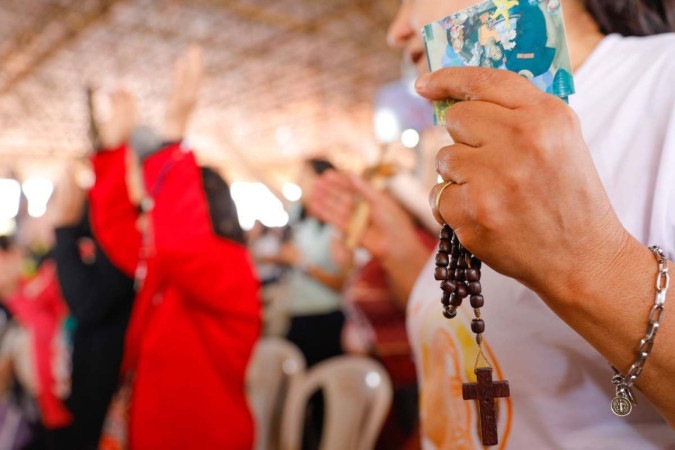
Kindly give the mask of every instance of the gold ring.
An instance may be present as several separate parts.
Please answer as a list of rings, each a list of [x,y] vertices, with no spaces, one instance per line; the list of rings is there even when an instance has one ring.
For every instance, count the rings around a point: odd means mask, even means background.
[[[443,185],[438,192],[436,196],[435,207],[436,205],[436,211],[440,216],[440,202],[443,191],[449,186],[456,183],[453,181],[446,181]]]

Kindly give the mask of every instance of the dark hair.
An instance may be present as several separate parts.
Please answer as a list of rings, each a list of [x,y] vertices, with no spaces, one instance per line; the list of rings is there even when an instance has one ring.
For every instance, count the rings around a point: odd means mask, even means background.
[[[9,250],[14,246],[14,242],[12,237],[8,235],[0,235],[0,250],[4,251],[8,251]]]
[[[329,161],[325,159],[319,158],[313,158],[305,160],[305,162],[313,171],[316,175],[320,175],[329,170],[335,170],[335,166]],[[302,206],[298,215],[298,221],[304,221],[308,216],[308,212],[305,206]],[[323,226],[325,225],[325,222],[318,218],[315,219]]]
[[[220,175],[216,170],[208,167],[201,167],[201,171],[203,186],[206,194],[212,228],[214,233],[222,237],[242,244],[246,244],[246,237],[238,221],[237,208],[230,194],[230,189],[228,184]]]
[[[617,33],[626,36],[645,36],[675,31],[675,0],[584,0],[584,4],[597,23],[604,34]]]
[[[307,160],[307,162],[315,173],[319,175],[328,170],[334,170],[335,166],[327,160],[319,158],[314,158]]]

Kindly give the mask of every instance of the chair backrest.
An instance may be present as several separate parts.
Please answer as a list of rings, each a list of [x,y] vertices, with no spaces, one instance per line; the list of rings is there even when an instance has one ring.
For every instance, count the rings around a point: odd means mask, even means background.
[[[372,450],[392,402],[392,386],[389,376],[380,364],[372,359],[360,356],[338,356],[320,363],[313,367],[292,386],[287,398],[282,419],[281,434],[281,450],[298,450],[301,446],[303,423],[308,400],[315,391],[322,389],[325,397],[324,423],[320,447],[321,450]]]
[[[295,345],[283,339],[274,337],[266,337],[257,342],[247,370],[247,397],[256,422],[256,450],[274,450],[278,441],[280,421],[280,415],[284,405],[287,393],[296,378],[304,372],[306,364],[302,354]]]

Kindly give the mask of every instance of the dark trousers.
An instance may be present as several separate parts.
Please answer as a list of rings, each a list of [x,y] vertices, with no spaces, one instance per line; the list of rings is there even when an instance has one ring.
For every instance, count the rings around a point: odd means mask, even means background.
[[[324,360],[342,354],[341,339],[342,328],[346,319],[340,310],[327,314],[292,317],[287,339],[295,344],[302,352],[306,360],[308,368]],[[310,399],[308,403],[303,438],[302,450],[314,450],[319,448],[324,414],[324,399],[321,392],[317,392]]]
[[[345,319],[344,315],[340,310],[326,314],[299,316],[292,317],[287,339],[296,345],[302,351],[307,363],[307,367],[311,367],[315,364],[331,357],[340,355],[343,353],[341,345],[341,334]]]

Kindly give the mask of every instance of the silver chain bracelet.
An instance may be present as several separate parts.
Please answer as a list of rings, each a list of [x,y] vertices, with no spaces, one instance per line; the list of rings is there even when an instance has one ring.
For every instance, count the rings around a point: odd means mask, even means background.
[[[667,291],[669,287],[670,279],[668,272],[668,264],[663,250],[657,246],[653,246],[648,248],[655,255],[658,265],[658,272],[656,280],[656,289],[655,300],[649,316],[649,323],[645,337],[640,342],[637,358],[630,368],[625,377],[613,366],[614,374],[612,381],[616,389],[616,395],[611,402],[611,411],[618,416],[627,416],[632,411],[632,406],[637,404],[631,388],[642,372],[646,361],[653,347],[655,338],[662,319]]]

